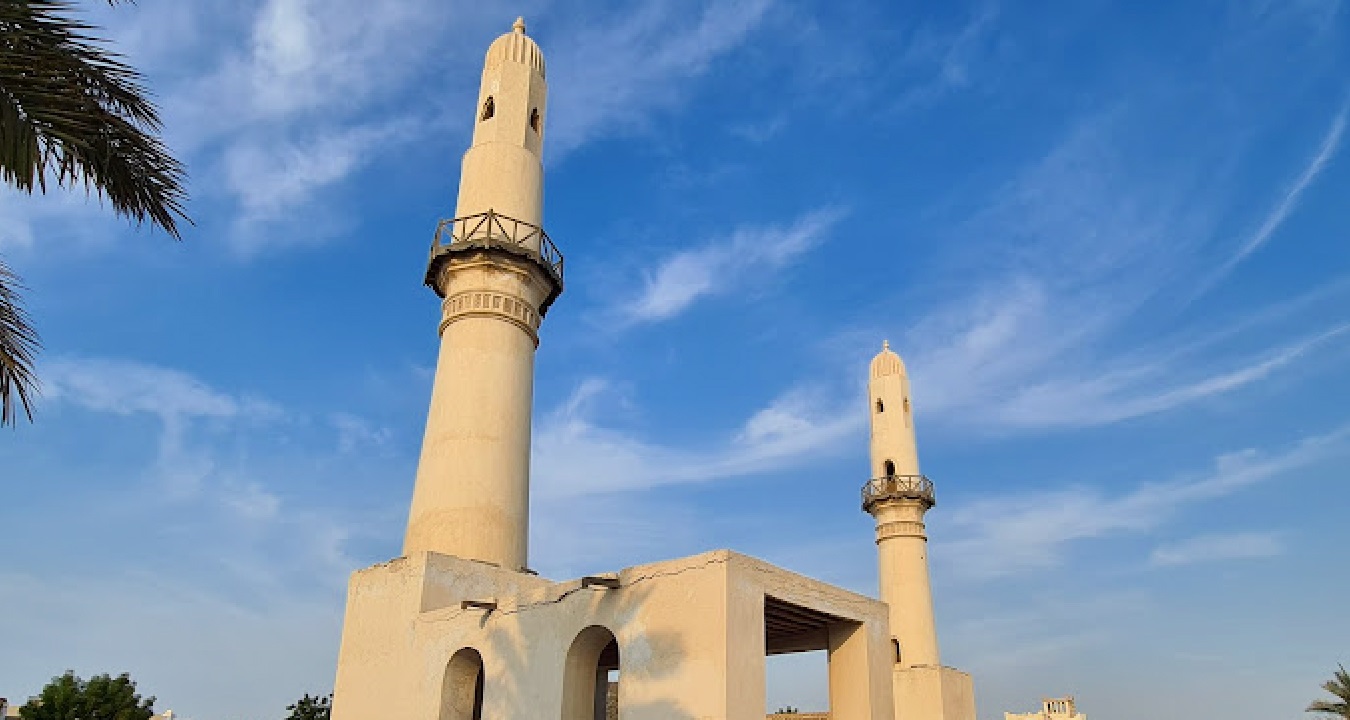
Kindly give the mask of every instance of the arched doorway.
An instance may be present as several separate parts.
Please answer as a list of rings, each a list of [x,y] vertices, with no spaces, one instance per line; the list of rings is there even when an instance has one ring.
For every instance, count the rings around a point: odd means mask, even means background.
[[[481,656],[477,650],[465,647],[454,653],[447,665],[444,677],[439,720],[481,720],[484,688],[484,670]]]
[[[580,632],[569,649],[565,662],[563,685],[562,720],[605,720],[611,683],[615,684],[616,694],[620,662],[618,645],[612,631],[600,626],[590,626]]]

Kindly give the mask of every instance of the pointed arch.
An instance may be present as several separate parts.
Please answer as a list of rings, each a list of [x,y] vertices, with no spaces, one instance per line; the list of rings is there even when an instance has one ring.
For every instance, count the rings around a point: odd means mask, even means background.
[[[888,459],[884,461],[884,476],[889,477],[896,475],[896,468],[895,464],[892,460]]]

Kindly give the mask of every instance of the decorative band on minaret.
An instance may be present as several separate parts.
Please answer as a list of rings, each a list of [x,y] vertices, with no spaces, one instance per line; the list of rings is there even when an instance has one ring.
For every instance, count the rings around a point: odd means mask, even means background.
[[[862,489],[863,509],[875,518],[879,565],[880,598],[890,607],[890,629],[894,637],[897,663],[903,667],[939,666],[939,655],[928,566],[924,515],[935,503],[932,481],[920,474],[908,378],[902,359],[884,343],[882,351],[871,362],[869,384],[872,477]]]
[[[563,259],[542,226],[543,184],[542,150],[547,90],[543,55],[519,18],[511,31],[494,41],[487,52],[475,113],[472,144],[463,157],[456,217],[438,223],[425,281],[442,299],[439,356],[403,552],[430,551],[483,561],[518,571],[527,567],[530,432],[535,352],[541,320],[563,289]]]

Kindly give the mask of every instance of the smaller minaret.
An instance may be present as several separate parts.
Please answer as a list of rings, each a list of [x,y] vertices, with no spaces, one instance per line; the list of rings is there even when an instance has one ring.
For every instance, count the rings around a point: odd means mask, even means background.
[[[927,540],[923,518],[935,502],[932,482],[920,475],[908,378],[901,358],[884,343],[883,350],[871,362],[869,386],[872,479],[863,487],[863,509],[875,518],[879,563],[880,599],[888,604],[891,631],[897,646],[897,663],[902,667],[939,666],[939,655],[927,559]]]

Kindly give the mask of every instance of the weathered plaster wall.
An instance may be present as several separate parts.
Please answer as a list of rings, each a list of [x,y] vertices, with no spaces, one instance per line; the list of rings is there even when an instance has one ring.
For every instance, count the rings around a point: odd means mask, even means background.
[[[757,720],[764,717],[764,594],[848,620],[831,631],[832,692],[846,698],[834,714],[835,720],[890,720],[891,692],[885,605],[724,550],[692,557],[630,568],[619,572],[620,589],[583,588],[581,581],[557,583],[450,556],[422,553],[358,572],[353,576],[334,698],[334,720],[440,720],[446,666],[457,651],[469,646],[481,653],[485,678],[483,718],[556,720],[562,716],[564,669],[572,642],[588,627],[600,625],[613,633],[620,651],[619,707],[623,720]],[[496,610],[463,609],[461,600],[496,601]]]

